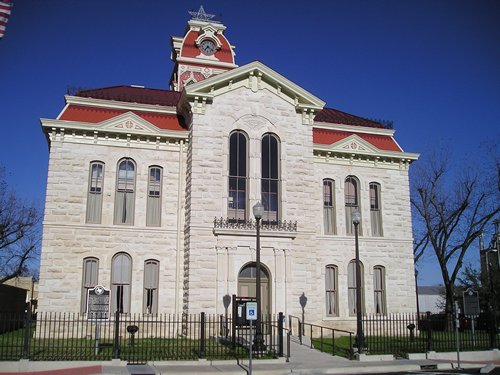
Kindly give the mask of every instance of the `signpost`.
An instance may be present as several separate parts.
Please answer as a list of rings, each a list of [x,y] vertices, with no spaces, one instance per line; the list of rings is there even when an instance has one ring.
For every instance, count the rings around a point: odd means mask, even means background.
[[[250,324],[250,328],[249,357],[249,375],[252,375],[252,348],[253,344],[252,331],[252,322],[257,320],[257,302],[247,302],[246,305],[246,317]]]
[[[90,320],[95,319],[96,323],[95,334],[95,354],[97,355],[99,350],[100,328],[100,320],[109,318],[110,289],[105,289],[102,285],[98,285],[91,289],[88,290],[87,307],[87,318]]]
[[[475,319],[480,315],[480,310],[478,292],[472,289],[473,288],[469,288],[463,292],[463,296],[464,314],[466,316],[470,316],[471,320],[471,324],[473,340],[473,346],[475,346]]]

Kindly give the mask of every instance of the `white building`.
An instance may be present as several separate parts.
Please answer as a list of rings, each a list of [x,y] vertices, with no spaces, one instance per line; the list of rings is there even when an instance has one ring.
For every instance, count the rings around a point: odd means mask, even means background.
[[[39,311],[85,311],[87,290],[99,284],[111,289],[111,308],[126,313],[224,313],[223,296],[235,294],[251,296],[255,294],[256,231],[251,207],[260,200],[265,205],[261,244],[263,312],[300,315],[299,296],[307,296],[306,321],[343,328],[355,325],[355,299],[354,236],[350,213],[359,209],[361,216],[359,245],[362,268],[364,309],[367,313],[416,312],[408,174],[409,166],[419,155],[403,151],[393,137],[394,131],[379,123],[326,107],[322,100],[258,61],[239,67],[234,62],[234,47],[226,40],[224,26],[199,13],[189,21],[185,36],[172,38],[173,71],[170,90],[125,86],[86,90],[65,98],[67,103],[57,118],[41,120],[50,148],[40,279]]]

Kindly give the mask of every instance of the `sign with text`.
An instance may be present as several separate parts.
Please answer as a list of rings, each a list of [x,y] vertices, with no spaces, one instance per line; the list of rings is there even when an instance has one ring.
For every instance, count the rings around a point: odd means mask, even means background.
[[[91,289],[88,290],[87,307],[87,315],[88,319],[108,319],[109,315],[110,305],[109,307],[110,299],[110,290],[106,289],[102,285],[98,285]]]
[[[463,294],[464,314],[467,316],[479,316],[480,312],[478,292],[470,288],[463,292]]]

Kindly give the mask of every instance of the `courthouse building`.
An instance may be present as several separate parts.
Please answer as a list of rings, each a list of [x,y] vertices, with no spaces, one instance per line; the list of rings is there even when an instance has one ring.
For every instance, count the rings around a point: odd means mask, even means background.
[[[264,206],[261,235],[262,312],[299,315],[302,311],[299,299],[306,297],[305,315],[308,322],[341,327],[355,326],[355,244],[352,212],[360,211],[359,240],[363,305],[365,313],[415,312],[416,306],[408,173],[410,165],[419,155],[403,151],[394,138],[394,131],[382,124],[326,106],[324,101],[269,67],[257,61],[241,66],[236,65],[234,47],[226,37],[226,27],[199,9],[188,22],[184,36],[171,38],[173,67],[169,89],[155,89],[136,86],[116,86],[81,91],[65,97],[66,104],[57,118],[40,120],[50,148],[39,289],[39,311],[69,311],[85,313],[88,290],[99,284],[111,290],[111,310],[126,313],[225,313],[225,295],[255,296],[256,227],[251,207],[260,200]]]

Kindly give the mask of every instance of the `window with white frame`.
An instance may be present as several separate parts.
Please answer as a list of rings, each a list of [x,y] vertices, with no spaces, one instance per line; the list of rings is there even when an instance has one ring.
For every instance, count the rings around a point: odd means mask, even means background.
[[[356,293],[357,289],[356,284],[356,260],[351,260],[348,265],[348,307],[350,316],[355,316],[357,313],[357,308]],[[360,261],[360,269],[361,283],[360,287],[361,293],[361,311],[364,312],[364,287],[363,266]]]
[[[89,223],[94,223],[98,224],[101,223],[102,205],[103,188],[104,168],[104,163],[98,161],[90,162],[90,168],[88,188],[87,199],[86,222]]]
[[[333,180],[329,179],[323,179],[323,208],[324,230],[324,234],[336,234],[335,206],[334,203],[335,202],[334,193],[335,185]]]
[[[245,222],[247,215],[246,211],[247,203],[247,149],[247,137],[244,132],[237,130],[230,134],[229,143],[229,160],[228,201],[228,220],[235,222]]]
[[[382,315],[386,314],[386,309],[385,286],[385,268],[382,266],[375,266],[373,270],[374,294],[374,305],[376,314],[382,314]]]
[[[83,313],[86,313],[87,307],[88,291],[98,285],[98,259],[94,257],[89,257],[84,259],[83,260],[82,288],[81,301],[81,307],[80,311]]]
[[[348,176],[345,181],[344,188],[345,205],[346,223],[346,234],[350,235],[354,234],[354,226],[352,222],[352,214],[355,210],[361,213],[359,203],[359,182],[357,178],[353,176]],[[359,235],[363,234],[362,233],[361,227],[361,222],[358,227]]]
[[[333,265],[327,265],[325,271],[325,280],[326,302],[326,316],[338,316],[338,296],[337,292],[338,278],[338,271],[337,266]]]
[[[159,261],[151,259],[145,261],[144,268],[144,279],[143,308],[143,312],[147,314],[158,314],[158,300],[159,270]]]
[[[117,311],[120,313],[129,313],[130,311],[131,276],[132,272],[132,259],[127,253],[118,253],[112,258],[111,283],[111,312],[114,313]]]
[[[261,147],[262,145],[261,164],[261,198],[264,209],[264,214],[262,218],[262,224],[273,224],[278,222],[279,218],[279,208],[280,176],[280,146],[278,137],[274,134],[268,133],[262,137]]]
[[[370,185],[370,209],[372,236],[383,236],[382,223],[381,200],[380,184],[372,182]]]
[[[162,168],[158,166],[149,166],[148,191],[147,205],[146,226],[153,226],[157,227],[161,225],[161,207],[162,185]]]
[[[135,189],[136,169],[134,161],[128,157],[120,161],[118,165],[117,181],[115,202],[114,221],[115,224],[122,224],[133,225],[135,205]]]

